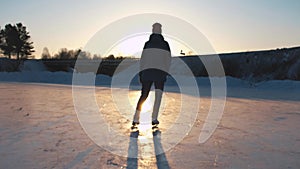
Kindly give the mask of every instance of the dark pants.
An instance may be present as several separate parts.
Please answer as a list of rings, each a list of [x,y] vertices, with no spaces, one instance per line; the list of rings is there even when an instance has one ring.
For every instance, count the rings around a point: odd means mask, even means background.
[[[143,103],[144,103],[148,96],[152,85],[154,82],[155,90],[155,98],[152,115],[152,121],[153,121],[157,120],[159,108],[160,107],[162,95],[164,87],[164,81],[144,81],[143,83],[142,81],[142,86],[141,95],[138,101],[135,114],[134,117],[134,122],[139,122],[140,115],[140,111],[141,113]]]
[[[154,83],[155,89],[159,89],[159,90],[163,91],[164,87],[164,82],[162,81],[144,81],[146,82],[142,82],[142,86],[141,95],[138,101],[136,109],[137,110],[141,111],[142,107],[142,106],[144,102],[147,98],[151,89],[152,84]]]

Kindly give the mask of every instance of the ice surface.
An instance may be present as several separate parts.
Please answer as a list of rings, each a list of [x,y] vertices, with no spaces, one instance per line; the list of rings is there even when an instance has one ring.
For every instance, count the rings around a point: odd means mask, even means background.
[[[0,157],[0,168],[124,168],[133,164],[141,168],[159,168],[162,164],[174,168],[288,168],[299,168],[300,148],[299,122],[300,118],[300,81],[286,80],[269,80],[256,83],[231,77],[226,77],[227,100],[222,119],[217,129],[210,139],[205,144],[199,144],[198,139],[203,125],[211,105],[211,80],[217,80],[218,77],[209,78],[205,77],[195,77],[200,92],[198,116],[192,129],[181,142],[167,152],[155,157],[134,159],[118,156],[96,145],[88,136],[80,125],[75,111],[71,85],[73,77],[72,72],[48,72],[40,65],[28,63],[21,72],[0,72]],[[164,148],[164,137],[168,136],[165,132],[176,120],[181,104],[180,86],[177,85],[176,79],[168,77],[163,105],[164,111],[160,113],[161,129],[161,139],[156,139],[144,137],[138,140],[130,138],[129,129],[134,107],[140,93],[140,86],[137,75],[132,79],[129,87],[134,90],[128,91],[129,104],[120,104],[118,110],[111,94],[112,90],[110,86],[112,77],[90,73],[76,73],[80,76],[87,77],[95,76],[95,91],[94,99],[97,103],[102,115],[111,128],[120,133],[125,135],[127,139],[119,140],[113,135],[107,140],[115,149],[123,148],[125,155],[130,154],[132,148],[139,154],[154,154],[157,148]],[[96,130],[95,125],[99,123],[95,118],[87,119],[92,129]],[[84,98],[82,103],[88,114],[90,109],[89,100]],[[79,88],[83,97],[91,89],[88,87]],[[185,101],[189,102],[194,96],[190,92]],[[186,77],[183,74],[182,78],[191,79],[194,77]],[[176,137],[176,133],[171,133],[169,136]],[[177,121],[175,125],[184,125]],[[97,112],[90,117],[97,117]],[[96,132],[101,136],[101,130]],[[119,110],[127,110],[120,113]],[[121,88],[115,90],[125,90]]]

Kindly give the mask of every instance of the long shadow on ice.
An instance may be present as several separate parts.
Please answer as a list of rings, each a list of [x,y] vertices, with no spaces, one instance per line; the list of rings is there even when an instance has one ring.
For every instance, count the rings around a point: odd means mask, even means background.
[[[130,169],[137,169],[138,167],[138,141],[137,143],[138,139],[137,140],[139,133],[138,131],[134,131],[136,132],[131,132],[130,135],[129,145],[128,149],[127,162],[127,167],[125,168]]]
[[[134,131],[130,133],[130,137],[128,150],[127,161],[127,169],[137,169],[138,167],[138,153],[139,155],[138,140],[139,133],[138,131]],[[164,151],[163,147],[161,143],[161,131],[157,130],[158,131],[153,132],[154,154],[155,153],[156,160],[156,164],[158,169],[170,169],[170,167]]]
[[[169,169],[170,167],[168,162],[164,151],[161,143],[161,131],[157,130],[158,131],[153,132],[153,138],[154,146],[156,157],[156,164],[158,169]]]

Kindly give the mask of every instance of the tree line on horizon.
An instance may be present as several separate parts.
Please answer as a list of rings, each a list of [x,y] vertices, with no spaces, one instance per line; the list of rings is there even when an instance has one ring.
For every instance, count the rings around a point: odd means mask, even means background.
[[[14,58],[18,60],[23,59],[33,59],[36,57],[32,55],[35,51],[34,48],[33,43],[30,38],[31,37],[26,27],[21,23],[14,24],[6,24],[4,28],[0,28],[0,54],[10,59],[14,59]],[[112,54],[105,57],[101,57],[101,55],[97,54],[93,54],[93,55],[89,52],[83,51],[80,49],[73,50],[69,50],[66,48],[61,48],[57,53],[52,56],[49,51],[47,47],[45,47],[41,55],[41,59],[60,59],[64,60],[69,59],[91,59],[95,60],[99,59],[110,60],[121,60],[127,58],[131,58],[129,57],[117,56],[117,57]]]
[[[61,48],[57,53],[52,56],[51,55],[48,48],[46,47],[45,46],[41,55],[41,59],[45,60],[58,59],[66,60],[77,59],[85,59],[96,60],[100,59],[109,60],[121,60],[130,57],[117,56],[113,56],[115,55],[111,54],[105,57],[100,56],[102,55],[97,54],[93,54],[93,55],[89,52],[83,51],[80,49],[73,50],[69,50],[66,48]]]
[[[100,59],[101,57],[101,56],[96,54],[92,55],[91,53],[84,51],[80,50],[82,49],[69,50],[66,48],[61,48],[56,54],[52,55],[50,53],[47,47],[44,47],[41,55],[41,59],[45,60],[54,59],[68,60],[69,59]]]

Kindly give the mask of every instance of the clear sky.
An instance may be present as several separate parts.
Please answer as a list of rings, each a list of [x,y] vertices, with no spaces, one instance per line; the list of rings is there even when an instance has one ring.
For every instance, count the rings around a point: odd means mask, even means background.
[[[84,47],[87,42],[95,33],[108,24],[123,17],[146,12],[167,14],[178,17],[187,21],[199,29],[208,39],[218,53],[278,48],[285,47],[300,46],[300,0],[187,0],[183,1],[179,0],[153,0],[149,1],[139,0],[89,0],[85,1],[81,0],[0,0],[0,23],[1,27],[8,23],[22,22],[29,29],[36,51],[35,56],[39,58],[43,48],[47,46],[51,54],[57,53],[60,48],[76,49]]]

